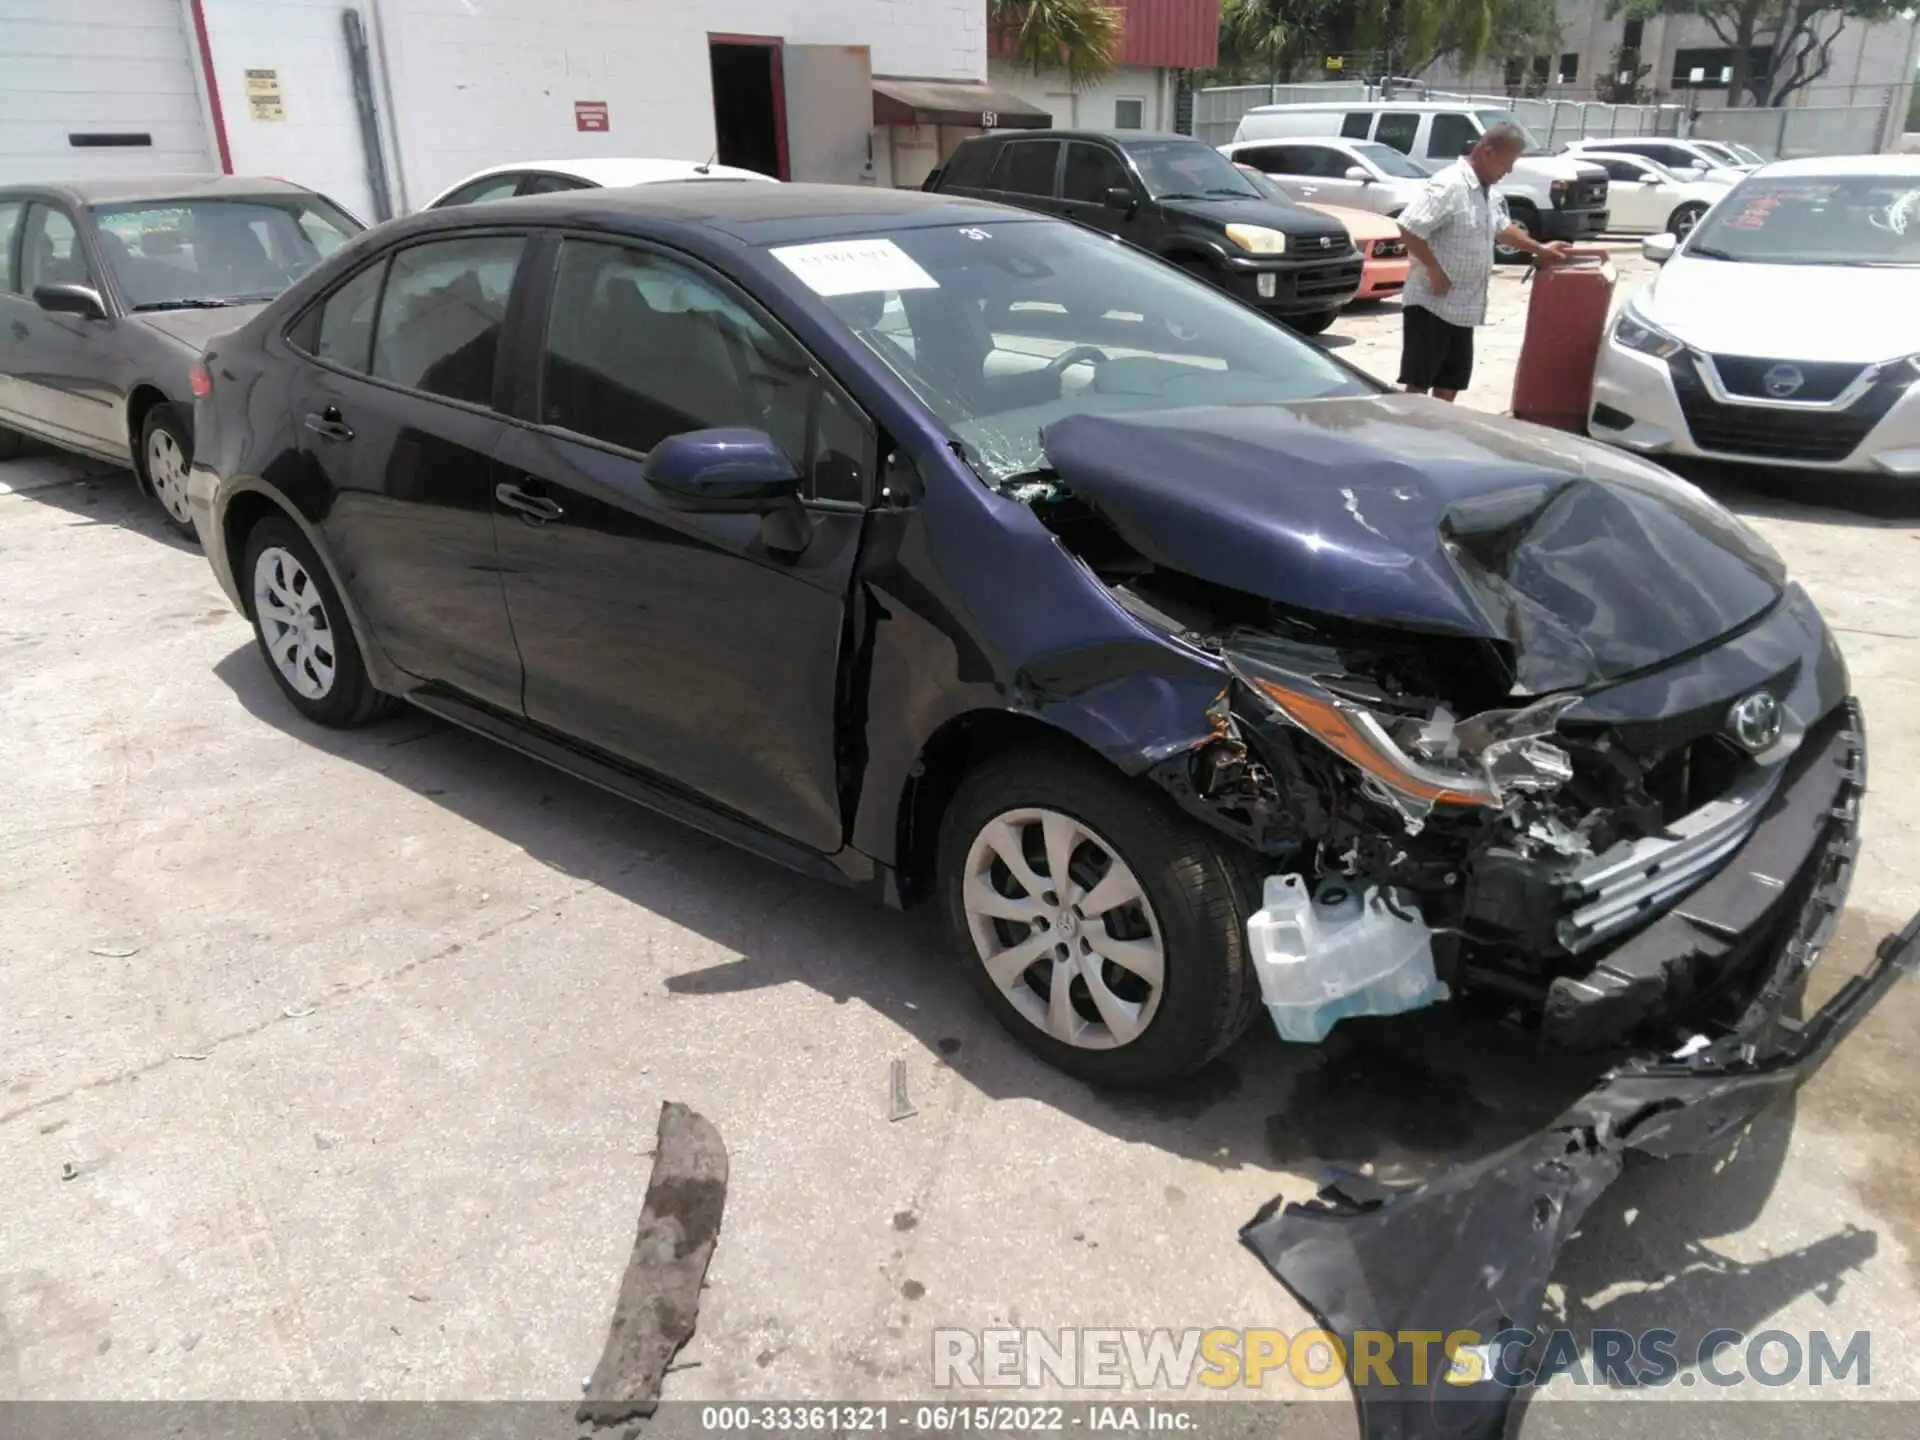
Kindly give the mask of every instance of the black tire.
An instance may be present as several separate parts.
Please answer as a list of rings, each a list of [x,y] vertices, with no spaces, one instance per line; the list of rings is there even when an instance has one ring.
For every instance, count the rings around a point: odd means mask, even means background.
[[[1524,202],[1514,202],[1509,205],[1509,218],[1512,225],[1523,230],[1531,237],[1537,238],[1540,230],[1540,220],[1537,212],[1533,206]],[[1496,259],[1503,263],[1531,262],[1525,252],[1517,249],[1510,249],[1496,245]]]
[[[1052,1065],[1097,1085],[1133,1088],[1162,1086],[1200,1068],[1231,1045],[1258,1011],[1259,990],[1246,939],[1246,922],[1257,905],[1258,858],[1181,812],[1171,800],[1064,744],[1040,744],[992,758],[964,779],[943,818],[938,845],[938,888],[951,940],[973,983],[1014,1038]],[[963,894],[969,852],[988,823],[1022,807],[1053,811],[1086,826],[1134,874],[1156,920],[1165,963],[1158,999],[1143,1030],[1125,1043],[1106,1049],[1082,1048],[1049,1034],[996,985],[973,938]],[[1083,979],[1075,980],[1082,1018],[1092,1019],[1092,1002]]]
[[[192,461],[193,450],[189,429],[176,407],[163,401],[150,407],[142,422],[140,442],[134,458],[141,481],[158,506],[164,522],[176,533],[197,541],[197,534],[186,506],[186,472]]]
[[[1329,328],[1338,315],[1338,311],[1329,310],[1285,317],[1285,323],[1300,334],[1308,336],[1319,335]]]
[[[1699,202],[1691,202],[1677,207],[1667,221],[1666,232],[1684,239],[1709,207]]]
[[[373,687],[341,599],[317,553],[299,528],[286,518],[272,516],[260,520],[248,534],[242,549],[243,567],[235,577],[253,623],[262,657],[285,698],[307,719],[330,728],[346,728],[364,724],[389,712],[394,702]],[[302,600],[314,596],[303,608],[307,617],[316,616],[323,623],[309,630],[318,643],[303,648],[305,654],[331,656],[332,667],[323,693],[304,693],[295,687],[274,657],[271,644],[287,632],[277,627],[270,638],[271,617],[262,617],[256,595],[256,582],[262,559],[271,551],[290,558],[298,567],[281,565],[284,587]],[[295,665],[311,682],[320,679],[320,664]]]

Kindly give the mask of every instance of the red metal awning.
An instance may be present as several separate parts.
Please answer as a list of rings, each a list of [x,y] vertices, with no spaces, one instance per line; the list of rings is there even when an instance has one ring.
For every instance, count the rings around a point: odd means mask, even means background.
[[[945,125],[986,129],[1005,128],[1046,128],[1052,125],[1052,116],[1014,94],[977,83],[906,80],[876,77],[873,82],[873,116],[875,125]]]

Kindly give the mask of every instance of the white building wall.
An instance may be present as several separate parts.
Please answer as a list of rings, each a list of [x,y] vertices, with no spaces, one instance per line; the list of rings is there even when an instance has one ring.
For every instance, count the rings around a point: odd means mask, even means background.
[[[1115,130],[1115,101],[1134,98],[1142,101],[1142,130],[1168,132],[1174,129],[1172,72],[1158,67],[1120,67],[1098,83],[1074,92],[1061,72],[1037,76],[1007,60],[995,58],[988,61],[987,79],[994,88],[1009,91],[1052,115],[1055,127],[1100,130]]]
[[[985,6],[982,0],[362,0],[373,8],[384,41],[406,201],[414,206],[476,169],[513,160],[606,155],[707,159],[715,145],[708,34],[764,35],[797,44],[867,45],[873,74],[977,81],[985,72]],[[573,106],[578,99],[607,102],[611,128],[603,134],[577,131]]]
[[[370,0],[201,0],[233,167],[238,174],[280,176],[326,194],[370,224],[377,217],[351,84],[351,73],[341,16],[350,3],[357,4],[371,41]],[[246,71],[275,70],[282,97],[282,119],[255,118],[247,97]]]

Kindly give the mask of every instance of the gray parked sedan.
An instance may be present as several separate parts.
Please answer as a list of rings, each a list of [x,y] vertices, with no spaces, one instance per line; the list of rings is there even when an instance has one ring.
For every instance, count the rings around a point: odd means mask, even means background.
[[[23,435],[131,467],[176,530],[193,535],[184,483],[191,460],[195,363],[209,338],[237,327],[364,226],[323,196],[283,181],[234,177],[178,176],[0,187],[0,459],[17,450]]]

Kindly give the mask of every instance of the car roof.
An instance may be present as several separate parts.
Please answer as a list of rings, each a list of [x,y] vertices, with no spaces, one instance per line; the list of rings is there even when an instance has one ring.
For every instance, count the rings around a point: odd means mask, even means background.
[[[1813,157],[1771,162],[1752,173],[1769,178],[1868,176],[1882,176],[1920,182],[1920,155],[1881,154]]]
[[[1089,129],[1067,128],[1006,130],[969,138],[967,144],[985,140],[1005,142],[1029,139],[1102,141],[1114,144],[1123,150],[1132,145],[1144,143],[1162,143],[1170,140],[1185,141],[1205,146],[1206,142],[1194,137],[1171,132],[1129,131],[1122,133]]]
[[[253,197],[275,194],[314,194],[305,187],[277,178],[203,174],[180,174],[133,177],[34,182],[0,186],[0,193],[32,191],[43,194],[52,194],[74,205],[86,205],[150,201]]]
[[[530,220],[619,230],[640,221],[717,232],[752,246],[832,239],[890,229],[973,224],[1046,221],[1047,217],[1026,210],[939,193],[856,185],[727,183],[710,180],[676,180],[630,187],[569,191],[424,211],[381,229],[386,234],[419,233],[470,226],[524,223]]]
[[[619,187],[684,178],[698,178],[701,161],[650,157],[593,156],[567,159],[525,160],[499,164],[474,172],[447,188],[447,193],[489,176],[527,172],[542,172],[566,175],[603,187]],[[750,170],[709,162],[706,174],[716,178],[767,180],[772,178]]]
[[[1403,101],[1397,100],[1371,100],[1307,102],[1283,102],[1251,107],[1245,114],[1258,114],[1319,111],[1359,112],[1389,109],[1399,111],[1428,112],[1446,112],[1492,110],[1510,111],[1510,104],[1491,101]]]

